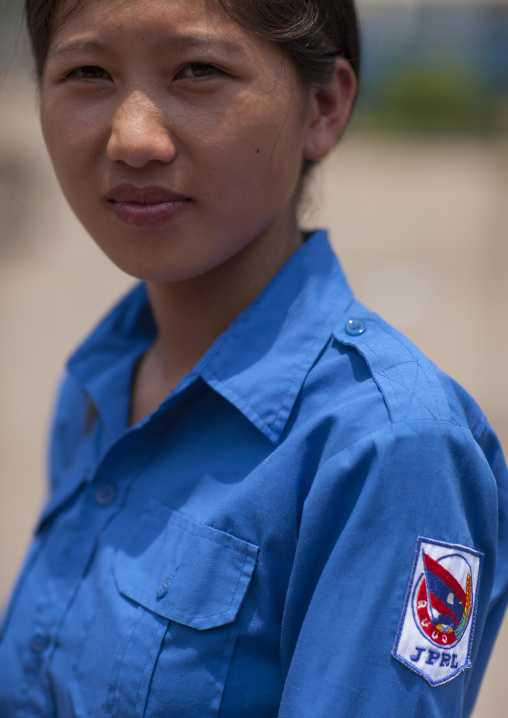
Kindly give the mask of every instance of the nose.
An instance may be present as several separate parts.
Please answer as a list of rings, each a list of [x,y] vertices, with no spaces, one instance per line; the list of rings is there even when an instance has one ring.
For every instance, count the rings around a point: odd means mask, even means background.
[[[145,93],[139,90],[132,92],[120,102],[116,109],[113,117],[111,131],[107,146],[107,153],[110,160],[117,161],[122,161],[131,166],[140,168],[152,161],[171,162],[175,156],[175,145],[168,129],[164,114],[160,106]]]

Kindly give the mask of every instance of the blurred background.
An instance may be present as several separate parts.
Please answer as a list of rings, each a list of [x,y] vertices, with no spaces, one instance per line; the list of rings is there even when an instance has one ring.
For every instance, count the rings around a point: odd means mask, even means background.
[[[338,148],[313,179],[302,208],[303,221],[308,227],[329,226],[338,255],[359,298],[408,335],[435,363],[459,380],[479,401],[508,452],[508,383],[505,370],[508,340],[508,0],[358,0],[364,35],[364,83],[354,119]],[[78,341],[132,281],[109,264],[71,214],[60,195],[41,138],[37,118],[37,99],[18,0],[0,0],[0,605],[5,601],[45,495],[45,439],[56,384],[63,362]],[[504,623],[473,718],[507,718],[508,682],[504,676],[508,653],[508,621]]]

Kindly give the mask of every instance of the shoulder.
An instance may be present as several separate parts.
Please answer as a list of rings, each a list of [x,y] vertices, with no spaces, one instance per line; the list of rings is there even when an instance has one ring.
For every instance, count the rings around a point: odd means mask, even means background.
[[[479,436],[487,423],[483,412],[471,396],[449,376],[442,371],[417,347],[405,336],[377,315],[355,300],[349,308],[347,317],[335,327],[334,337],[341,346],[351,350],[362,359],[386,406],[389,422],[393,424],[419,422],[425,421],[451,424],[471,431],[475,436]]]
[[[478,547],[495,557],[498,519],[508,510],[503,494],[508,486],[508,476],[501,449],[493,431],[478,405],[460,386],[435,366],[413,343],[371,311],[354,300],[336,326],[332,340],[308,377],[316,389],[323,387],[321,421],[315,423],[313,437],[320,436],[318,465],[304,498],[302,529],[328,525],[334,541],[344,532],[346,525],[350,527],[352,547],[357,545],[358,536],[376,533],[382,541],[404,540],[415,535],[435,537],[442,541]]]
[[[332,339],[308,375],[302,395],[301,412],[313,424],[326,425],[327,438],[322,455],[324,459],[355,447],[400,443],[401,439],[414,452],[432,449],[432,455],[439,461],[438,453],[453,444],[472,454],[477,454],[491,465],[497,461],[504,467],[501,450],[494,433],[480,407],[464,389],[437,367],[406,337],[357,301],[353,301],[336,322]]]

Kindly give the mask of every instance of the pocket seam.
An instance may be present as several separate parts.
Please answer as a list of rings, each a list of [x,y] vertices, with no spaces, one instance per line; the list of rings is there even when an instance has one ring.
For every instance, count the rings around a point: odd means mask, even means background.
[[[126,556],[120,557],[118,568],[122,573],[118,574],[114,563],[113,571],[117,588],[124,597],[145,609],[170,621],[174,621],[191,629],[199,631],[217,628],[235,620],[249,587],[258,559],[259,547],[245,540],[209,525],[198,523],[170,507],[155,500],[151,500],[128,544],[129,548],[133,546],[145,529],[151,517],[157,517],[167,528],[172,526],[173,531],[181,532],[192,540],[199,542],[206,540],[202,545],[205,552],[207,544],[217,547],[214,553],[218,550],[227,566],[230,561],[223,552],[229,548],[232,566],[237,565],[229,580],[229,590],[223,598],[229,598],[229,602],[226,606],[224,602],[214,607],[222,609],[211,613],[204,613],[197,610],[189,612],[181,599],[179,590],[173,600],[170,595],[159,603],[155,602],[153,592],[145,589],[133,579],[132,575],[124,573],[121,567]],[[190,562],[183,560],[176,568],[182,567]],[[207,622],[222,621],[214,625],[201,625]],[[233,589],[232,582],[236,572],[236,582]],[[228,615],[234,612],[234,616]]]
[[[177,527],[192,536],[196,536],[244,555],[251,555],[256,559],[259,552],[259,547],[247,541],[227,532],[209,525],[197,523],[180,512],[154,500],[149,503],[158,514],[164,518],[170,515],[174,517]],[[240,548],[232,544],[237,542],[240,544]],[[212,535],[206,535],[209,531]],[[189,529],[190,525],[194,530]],[[214,536],[215,532],[219,536]]]
[[[201,618],[212,618],[228,612],[233,604],[238,591],[238,587],[243,576],[248,577],[250,573],[245,571],[245,567],[248,558],[251,558],[253,563],[252,573],[257,562],[257,558],[259,551],[253,552],[246,550],[243,551],[234,547],[225,545],[222,542],[195,534],[178,525],[178,529],[183,531],[193,537],[204,538],[209,541],[243,556],[243,562],[241,567],[238,572],[238,577],[232,597],[227,607],[222,611],[215,613],[204,615],[200,615]],[[141,588],[137,588],[138,594],[144,597],[149,603],[152,599],[152,594],[145,591]],[[196,614],[191,614],[180,610],[182,609],[175,608],[174,611],[184,616],[192,617]],[[124,593],[120,590],[123,595],[127,595],[129,599],[139,603],[135,598]],[[143,606],[150,610],[149,606]]]

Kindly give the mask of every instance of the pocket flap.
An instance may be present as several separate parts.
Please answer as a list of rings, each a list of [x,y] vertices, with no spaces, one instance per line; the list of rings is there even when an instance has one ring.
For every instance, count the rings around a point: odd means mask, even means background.
[[[142,517],[126,550],[118,550],[113,568],[116,584],[120,593],[155,613],[173,621],[201,630],[217,627],[235,620],[250,582],[256,563],[259,550],[257,546],[214,528],[193,522],[182,514],[152,500]]]

